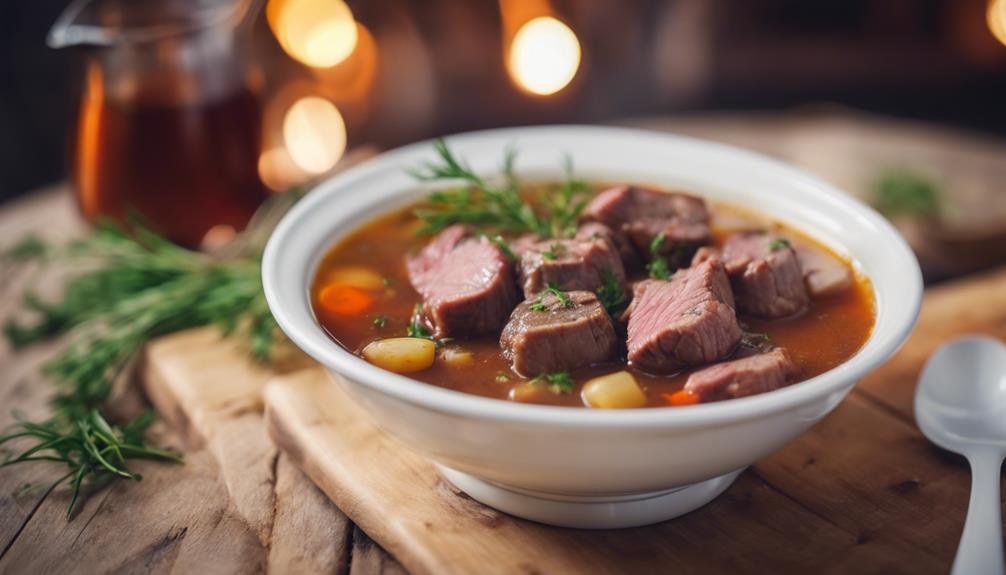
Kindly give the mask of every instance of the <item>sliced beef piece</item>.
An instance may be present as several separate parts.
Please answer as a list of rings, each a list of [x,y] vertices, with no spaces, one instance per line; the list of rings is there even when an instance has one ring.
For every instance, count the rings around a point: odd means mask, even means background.
[[[690,265],[694,266],[707,260],[714,259],[721,259],[721,252],[717,248],[709,246],[703,246],[696,251],[693,257]]]
[[[852,277],[848,266],[833,255],[817,247],[804,242],[795,243],[794,249],[802,270],[806,286],[812,296],[816,298],[833,296],[847,289],[852,283]]]
[[[601,192],[584,209],[585,218],[600,222],[627,235],[639,252],[649,259],[649,248],[656,236],[662,233],[666,238],[661,249],[662,255],[674,255],[685,265],[696,247],[711,243],[710,216],[704,199],[686,194],[662,192],[639,187],[623,185]]]
[[[685,367],[709,363],[726,357],[736,346],[742,334],[735,315],[733,298],[728,279],[719,260],[707,260],[692,267],[678,271],[669,281],[645,280],[634,285],[634,298],[625,315],[628,319],[627,334],[628,360],[637,367],[653,373],[671,373]]]
[[[523,302],[514,310],[502,333],[500,341],[504,357],[509,361],[516,372],[529,378],[545,373],[572,370],[612,359],[618,351],[618,341],[611,319],[593,293],[586,291],[572,291],[565,294],[568,304],[561,298],[550,292]]]
[[[604,239],[563,239],[540,241],[526,248],[520,257],[519,279],[526,298],[531,298],[550,285],[564,291],[578,290],[595,291],[603,285],[606,273],[610,273],[620,285],[624,285],[625,275],[621,260],[613,245]]]
[[[542,240],[542,238],[536,234],[532,234],[528,233],[511,240],[508,243],[510,250],[518,260],[522,257],[524,253]]]
[[[406,260],[411,284],[423,298],[423,310],[435,328],[434,337],[455,337],[497,333],[503,326],[518,300],[514,280],[514,269],[511,261],[492,241],[485,237],[473,238],[463,229],[460,233],[455,226],[442,231],[422,252]]]
[[[779,318],[793,315],[806,310],[809,300],[799,262],[794,251],[788,241],[774,234],[755,232],[746,232],[729,236],[723,246],[722,258],[733,287],[738,309],[749,314],[766,318]]]
[[[604,239],[613,245],[618,253],[626,272],[642,268],[642,261],[631,241],[625,234],[599,222],[584,222],[579,228],[575,236],[576,239]]]
[[[441,231],[416,255],[407,258],[406,265],[410,280],[416,289],[421,292],[417,284],[417,279],[440,263],[447,254],[451,251],[462,241],[472,236],[471,231],[466,225],[456,224]]]
[[[690,375],[685,385],[685,389],[699,395],[702,402],[717,401],[759,394],[781,388],[793,382],[800,372],[783,348],[776,348],[767,352],[713,365],[694,372]]]

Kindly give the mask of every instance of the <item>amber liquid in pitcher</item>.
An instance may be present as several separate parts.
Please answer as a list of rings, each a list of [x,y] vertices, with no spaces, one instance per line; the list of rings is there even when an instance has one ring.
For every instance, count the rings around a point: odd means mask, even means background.
[[[176,243],[190,247],[197,247],[211,227],[222,225],[241,229],[267,195],[257,173],[261,133],[261,109],[256,95],[244,86],[220,98],[187,102],[171,96],[172,90],[158,90],[158,86],[149,86],[120,103],[104,97],[99,77],[97,84],[90,82],[82,100],[73,164],[78,199],[84,215],[92,220],[106,215],[122,219],[135,213],[150,226]]]

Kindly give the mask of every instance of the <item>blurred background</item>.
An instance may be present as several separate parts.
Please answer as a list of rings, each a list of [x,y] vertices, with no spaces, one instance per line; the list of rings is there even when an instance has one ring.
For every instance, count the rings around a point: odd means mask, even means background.
[[[930,242],[930,279],[976,269],[1006,257],[1006,207],[999,183],[1006,172],[1001,138],[1006,132],[1006,1],[988,0],[666,0],[366,0],[255,0],[94,1],[37,0],[8,3],[0,27],[0,201],[70,178],[85,215],[121,211],[125,205],[191,219],[177,205],[212,193],[232,200],[214,203],[210,220],[164,230],[182,243],[196,245],[211,223],[239,226],[264,194],[321,179],[354,149],[384,149],[432,136],[488,127],[542,123],[622,123],[695,134],[752,147],[800,164],[868,199],[897,219],[918,248]],[[47,40],[47,35],[61,13],[65,20]]]

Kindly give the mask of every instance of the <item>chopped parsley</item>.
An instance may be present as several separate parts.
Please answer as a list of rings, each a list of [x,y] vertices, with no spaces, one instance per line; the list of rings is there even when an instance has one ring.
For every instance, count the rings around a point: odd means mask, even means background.
[[[550,244],[549,250],[542,252],[542,257],[548,260],[555,260],[559,257],[561,257],[564,251],[564,246],[557,242]]]
[[[617,276],[609,270],[605,269],[601,274],[602,284],[598,289],[596,293],[598,299],[608,312],[610,314],[614,314],[623,309],[627,301],[627,297]]]
[[[386,286],[391,286],[396,282],[393,278],[386,276],[382,278],[382,283]]]
[[[407,337],[434,340],[428,329],[423,324],[421,320],[422,312],[421,304],[416,303],[413,309],[413,313],[407,328]]]
[[[496,382],[503,383],[510,381],[510,376],[506,373],[502,371],[496,373],[495,378],[494,378]]]
[[[407,337],[422,339],[426,339],[434,342],[438,348],[443,346],[453,341],[453,338],[444,338],[438,339],[434,338],[430,332],[422,322],[422,306],[417,303],[413,309],[413,313],[407,328]]]
[[[545,383],[552,392],[557,394],[564,393],[568,393],[572,391],[576,382],[569,372],[561,371],[563,372],[554,372],[540,375],[534,378],[531,382],[540,383]]]
[[[666,259],[660,253],[666,240],[666,235],[660,232],[652,241],[649,248],[651,260],[646,266],[648,272],[650,277],[655,279],[666,280],[670,278],[671,272]]]
[[[532,310],[537,311],[544,311],[546,307],[542,304],[542,300],[545,295],[550,293],[556,297],[564,308],[570,308],[574,307],[574,303],[565,292],[561,291],[555,283],[549,283],[543,291],[539,295],[537,302],[531,306]],[[538,304],[540,304],[540,308],[534,307]]]
[[[378,314],[373,321],[373,325],[377,328],[385,328],[387,321],[387,317],[382,314]]]
[[[769,243],[768,247],[771,252],[773,252],[792,246],[789,240],[785,238],[776,238]]]

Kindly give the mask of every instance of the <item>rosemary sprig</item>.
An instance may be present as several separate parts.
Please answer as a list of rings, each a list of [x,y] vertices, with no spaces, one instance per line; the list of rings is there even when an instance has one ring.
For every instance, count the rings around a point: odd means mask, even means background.
[[[35,422],[20,418],[0,438],[0,450],[9,452],[14,443],[30,442],[19,454],[10,454],[0,466],[41,460],[63,462],[70,470],[52,486],[70,481],[72,496],[67,514],[71,514],[85,483],[100,484],[115,478],[140,479],[127,468],[131,459],[181,460],[179,454],[145,445],[143,435],[153,416],[147,413],[123,425],[110,424],[100,412],[116,380],[142,346],[153,337],[203,325],[219,324],[225,336],[239,332],[246,337],[253,357],[267,361],[275,343],[276,326],[262,294],[259,259],[265,233],[261,226],[271,226],[299,194],[291,193],[268,204],[255,216],[260,225],[253,225],[229,249],[227,260],[179,248],[135,221],[128,232],[119,226],[106,223],[86,237],[63,247],[50,246],[34,238],[25,239],[3,257],[7,261],[48,263],[59,262],[79,273],[66,284],[62,297],[52,303],[43,300],[31,289],[24,294],[24,308],[35,317],[29,323],[8,319],[3,331],[15,348],[69,333],[70,343],[42,367],[57,386],[51,418]]]
[[[127,466],[127,459],[147,459],[180,463],[181,456],[174,452],[146,446],[143,441],[144,432],[153,419],[153,413],[147,412],[126,425],[119,427],[110,425],[96,409],[84,415],[62,423],[55,419],[39,423],[21,419],[14,424],[6,435],[0,435],[0,445],[21,438],[31,439],[36,442],[16,456],[11,456],[0,463],[0,467],[33,461],[50,461],[65,463],[70,470],[55,482],[54,486],[69,480],[71,485],[71,499],[67,508],[67,516],[71,516],[85,481],[98,485],[117,478],[140,480],[141,476],[130,471]]]
[[[438,156],[438,162],[428,162],[409,174],[423,182],[446,181],[463,182],[465,188],[432,192],[428,199],[430,207],[416,210],[415,215],[425,222],[419,233],[431,234],[458,223],[468,224],[487,232],[532,233],[544,238],[572,236],[575,232],[576,220],[589,198],[586,184],[572,178],[572,163],[567,159],[567,179],[557,190],[546,192],[543,210],[539,211],[522,197],[514,169],[516,153],[513,148],[507,148],[501,167],[502,177],[500,183],[493,183],[474,173],[469,166],[453,154],[443,139],[434,141],[434,148]]]

